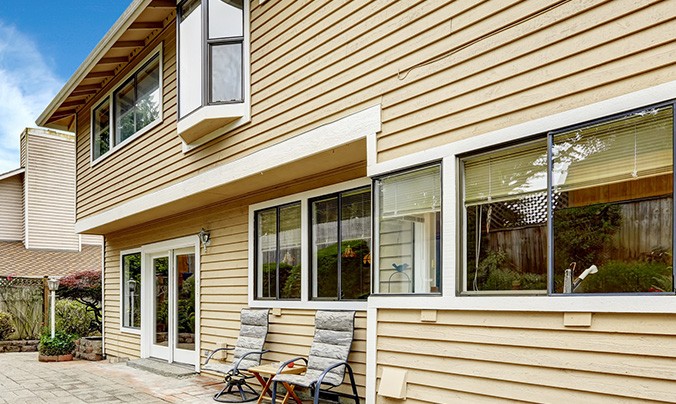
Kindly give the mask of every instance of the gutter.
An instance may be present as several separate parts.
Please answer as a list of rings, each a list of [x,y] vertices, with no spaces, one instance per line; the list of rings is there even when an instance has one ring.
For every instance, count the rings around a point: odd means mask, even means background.
[[[5,173],[0,173],[0,180],[3,180],[14,176],[25,172],[25,168],[22,167]]]
[[[113,44],[117,41],[126,30],[146,8],[153,0],[134,0],[118,19],[75,72],[64,86],[37,119],[36,124],[43,127],[47,125],[47,120],[51,117],[65,100],[82,81],[92,69],[111,48]]]

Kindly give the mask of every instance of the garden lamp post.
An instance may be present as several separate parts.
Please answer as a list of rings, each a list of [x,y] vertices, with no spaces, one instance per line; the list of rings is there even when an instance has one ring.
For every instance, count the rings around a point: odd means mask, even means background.
[[[130,280],[129,279],[128,284],[130,299],[130,305],[129,322],[130,326],[134,327],[135,309],[134,304],[137,282],[134,280]]]
[[[55,293],[58,289],[59,283],[59,278],[53,276],[48,278],[48,286],[51,296],[50,324],[51,326],[51,338],[54,339],[55,335]]]

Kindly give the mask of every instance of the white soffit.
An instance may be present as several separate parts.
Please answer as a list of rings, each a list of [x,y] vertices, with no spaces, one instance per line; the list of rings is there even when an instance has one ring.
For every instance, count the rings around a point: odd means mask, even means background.
[[[82,233],[127,217],[169,204],[177,200],[192,196],[292,162],[304,159],[311,156],[373,135],[381,131],[381,106],[379,104],[318,127],[234,161],[214,168],[175,184],[131,200],[100,213],[78,220],[75,225],[76,233]],[[290,158],[289,150],[294,150],[293,158]]]

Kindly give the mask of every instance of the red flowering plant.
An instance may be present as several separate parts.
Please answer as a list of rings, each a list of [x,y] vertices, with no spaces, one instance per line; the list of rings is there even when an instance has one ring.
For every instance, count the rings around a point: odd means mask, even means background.
[[[85,305],[88,309],[94,313],[94,319],[92,322],[92,331],[101,330],[101,302],[102,296],[101,271],[97,270],[85,270],[61,278],[59,284],[57,295],[62,298],[68,298],[79,302]]]

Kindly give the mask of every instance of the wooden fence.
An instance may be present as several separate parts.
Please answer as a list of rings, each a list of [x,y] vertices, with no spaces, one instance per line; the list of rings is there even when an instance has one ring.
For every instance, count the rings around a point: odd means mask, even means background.
[[[38,338],[42,327],[46,324],[47,315],[47,287],[45,279],[39,278],[0,277],[0,310],[11,314],[13,318],[16,331],[11,338],[16,339],[34,339]]]

